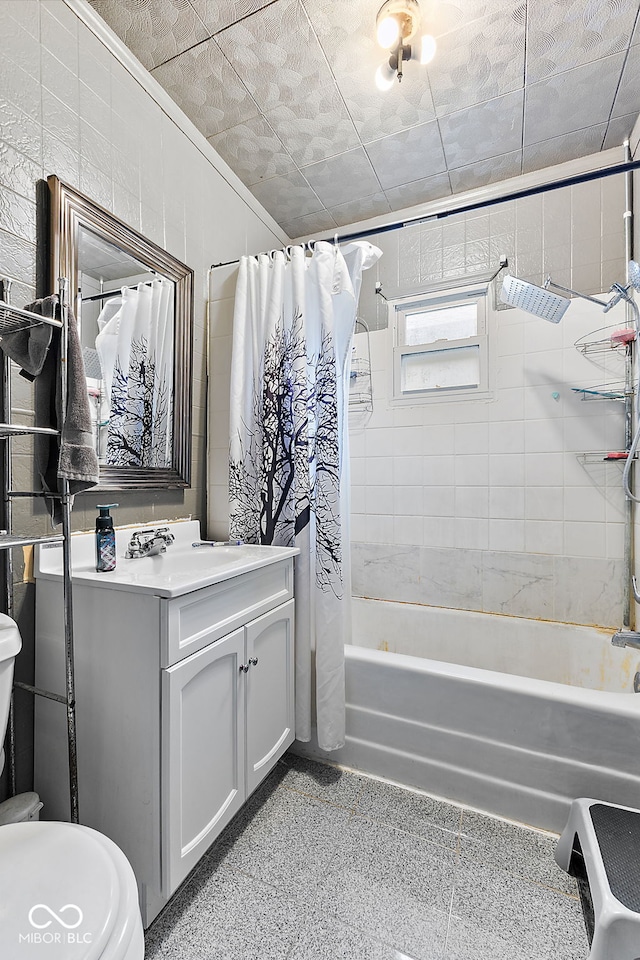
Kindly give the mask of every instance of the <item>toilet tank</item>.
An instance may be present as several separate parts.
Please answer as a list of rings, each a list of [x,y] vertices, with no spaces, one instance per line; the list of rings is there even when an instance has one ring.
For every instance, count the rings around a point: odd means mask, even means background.
[[[8,615],[0,614],[0,745],[4,740],[8,717],[13,679],[14,660],[21,648],[21,638],[17,624]],[[4,754],[0,746],[0,772],[1,772],[4,764]]]

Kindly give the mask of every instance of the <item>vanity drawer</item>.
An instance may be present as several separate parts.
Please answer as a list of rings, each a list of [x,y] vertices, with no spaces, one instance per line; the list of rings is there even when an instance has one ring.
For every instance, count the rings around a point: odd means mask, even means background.
[[[293,597],[293,559],[286,559],[177,598],[161,600],[161,667],[168,667],[231,632],[238,627],[280,605]]]

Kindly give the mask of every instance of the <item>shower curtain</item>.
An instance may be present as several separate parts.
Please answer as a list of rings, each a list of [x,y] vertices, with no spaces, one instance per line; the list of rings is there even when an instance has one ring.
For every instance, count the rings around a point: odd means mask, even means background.
[[[297,546],[301,552],[295,559],[296,634],[296,738],[310,741],[314,701],[319,746],[328,752],[344,745],[344,645],[351,637],[347,423],[349,350],[354,328],[362,273],[378,259],[382,251],[363,241],[342,247],[317,241],[310,258],[299,245],[284,252],[241,258],[235,302],[231,381],[230,464],[230,535],[252,543]]]
[[[169,280],[159,279],[132,288],[122,287],[119,309],[105,307],[105,323],[98,319],[100,330],[96,341],[109,407],[105,463],[120,466],[161,467],[171,465],[173,357],[173,285]]]

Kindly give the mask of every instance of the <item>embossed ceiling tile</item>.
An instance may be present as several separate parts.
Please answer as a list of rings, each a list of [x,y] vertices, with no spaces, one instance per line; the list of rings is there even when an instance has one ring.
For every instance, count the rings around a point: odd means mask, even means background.
[[[258,200],[273,217],[278,222],[289,221],[308,214],[316,213],[322,209],[323,205],[300,172],[296,170],[288,175],[261,181],[251,186],[251,191]]]
[[[346,17],[344,0],[302,0],[302,4],[311,23],[312,27],[329,59],[338,51],[347,47],[360,37],[370,36],[375,42],[375,19],[379,6],[369,0],[349,0],[348,15]]]
[[[207,137],[213,135],[258,115],[258,109],[250,94],[225,60],[214,40],[209,40],[153,70],[152,74],[198,128]]]
[[[311,214],[288,221],[282,222],[280,225],[287,235],[294,240],[297,238],[309,236],[335,229],[336,224],[329,211],[323,210],[317,213]]]
[[[524,79],[525,25],[521,5],[505,4],[499,12],[468,24],[439,38],[436,57],[429,66],[429,77],[437,115],[442,116],[522,88]]]
[[[357,69],[352,63],[350,74],[336,72],[338,87],[362,142],[365,143],[435,119],[435,110],[427,70],[415,62],[405,65],[403,83],[395,83],[390,91],[382,92],[375,87],[375,73],[384,58],[377,55],[372,64]]]
[[[602,148],[606,150],[610,148],[620,147],[630,135],[638,118],[638,114],[634,113],[626,116],[612,118],[608,123],[605,137]]]
[[[298,165],[309,164],[346,151],[359,145],[359,139],[349,116],[334,87],[312,90],[306,103],[295,106],[283,105],[267,113],[266,118],[288,152]]]
[[[615,94],[624,60],[624,54],[618,54],[574,68],[563,73],[526,87],[524,141],[526,145],[566,134],[609,119]]]
[[[523,147],[523,172],[526,173],[601,151],[607,128],[606,122],[594,126],[532,145]]]
[[[638,0],[548,0],[544,3],[529,2],[527,28],[527,82],[534,82],[565,71],[571,68],[626,50],[629,44],[629,38],[638,10]]]
[[[325,206],[332,207],[365,197],[369,197],[380,192],[380,185],[368,157],[362,147],[301,168],[302,173]]]
[[[385,190],[386,195],[392,210],[399,210],[445,197],[451,194],[451,186],[448,173],[444,173],[436,176],[415,181],[396,187]]]
[[[366,145],[366,151],[384,190],[415,180],[423,175],[434,175],[445,171],[445,161],[437,121],[432,121],[370,143]]]
[[[522,144],[522,91],[517,91],[495,99],[465,109],[442,118],[438,121],[445,153],[449,170],[520,149]]]
[[[261,180],[289,174],[295,167],[293,160],[286,152],[277,136],[263,117],[255,117],[209,138],[209,142],[245,184],[249,186]]]
[[[240,19],[255,13],[273,0],[227,0],[223,3],[218,0],[189,0],[198,15],[211,35]]]
[[[357,35],[368,35],[375,39],[375,18],[381,2],[369,0],[349,0],[347,18],[344,0],[301,0],[328,56],[339,47],[349,42]],[[456,0],[452,2],[421,0],[421,8],[424,30],[438,36],[458,28],[471,21],[497,12],[504,6],[504,0]]]
[[[455,194],[513,177],[521,174],[521,151],[514,151],[507,154],[478,162],[450,171],[449,175],[453,192]]]
[[[263,111],[267,112],[281,105],[301,105],[320,88],[326,89],[329,84],[335,85],[324,54],[299,0],[278,0],[217,35],[216,39],[225,55],[252,94]]]
[[[625,64],[614,104],[613,116],[616,117],[635,112],[640,112],[640,45],[635,45],[630,48]]]
[[[363,220],[382,215],[390,212],[390,206],[383,192],[369,197],[358,199],[339,205],[330,207],[330,211],[338,226],[342,226],[358,223]]]
[[[188,0],[135,0],[124,3],[120,0],[89,0],[97,12],[149,70],[208,37],[207,29]]]

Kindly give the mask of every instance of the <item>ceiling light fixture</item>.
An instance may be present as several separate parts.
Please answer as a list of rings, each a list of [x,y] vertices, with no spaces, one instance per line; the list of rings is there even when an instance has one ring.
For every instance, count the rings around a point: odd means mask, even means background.
[[[422,64],[428,64],[433,58],[436,51],[436,42],[433,36],[424,33],[418,40],[417,35],[421,25],[421,13],[417,0],[386,0],[378,12],[376,20],[376,34],[379,45],[390,52],[389,58],[376,71],[376,86],[382,90],[389,90],[393,85],[395,79],[403,80],[403,62],[412,59],[418,60]],[[415,36],[417,42],[411,43]]]

